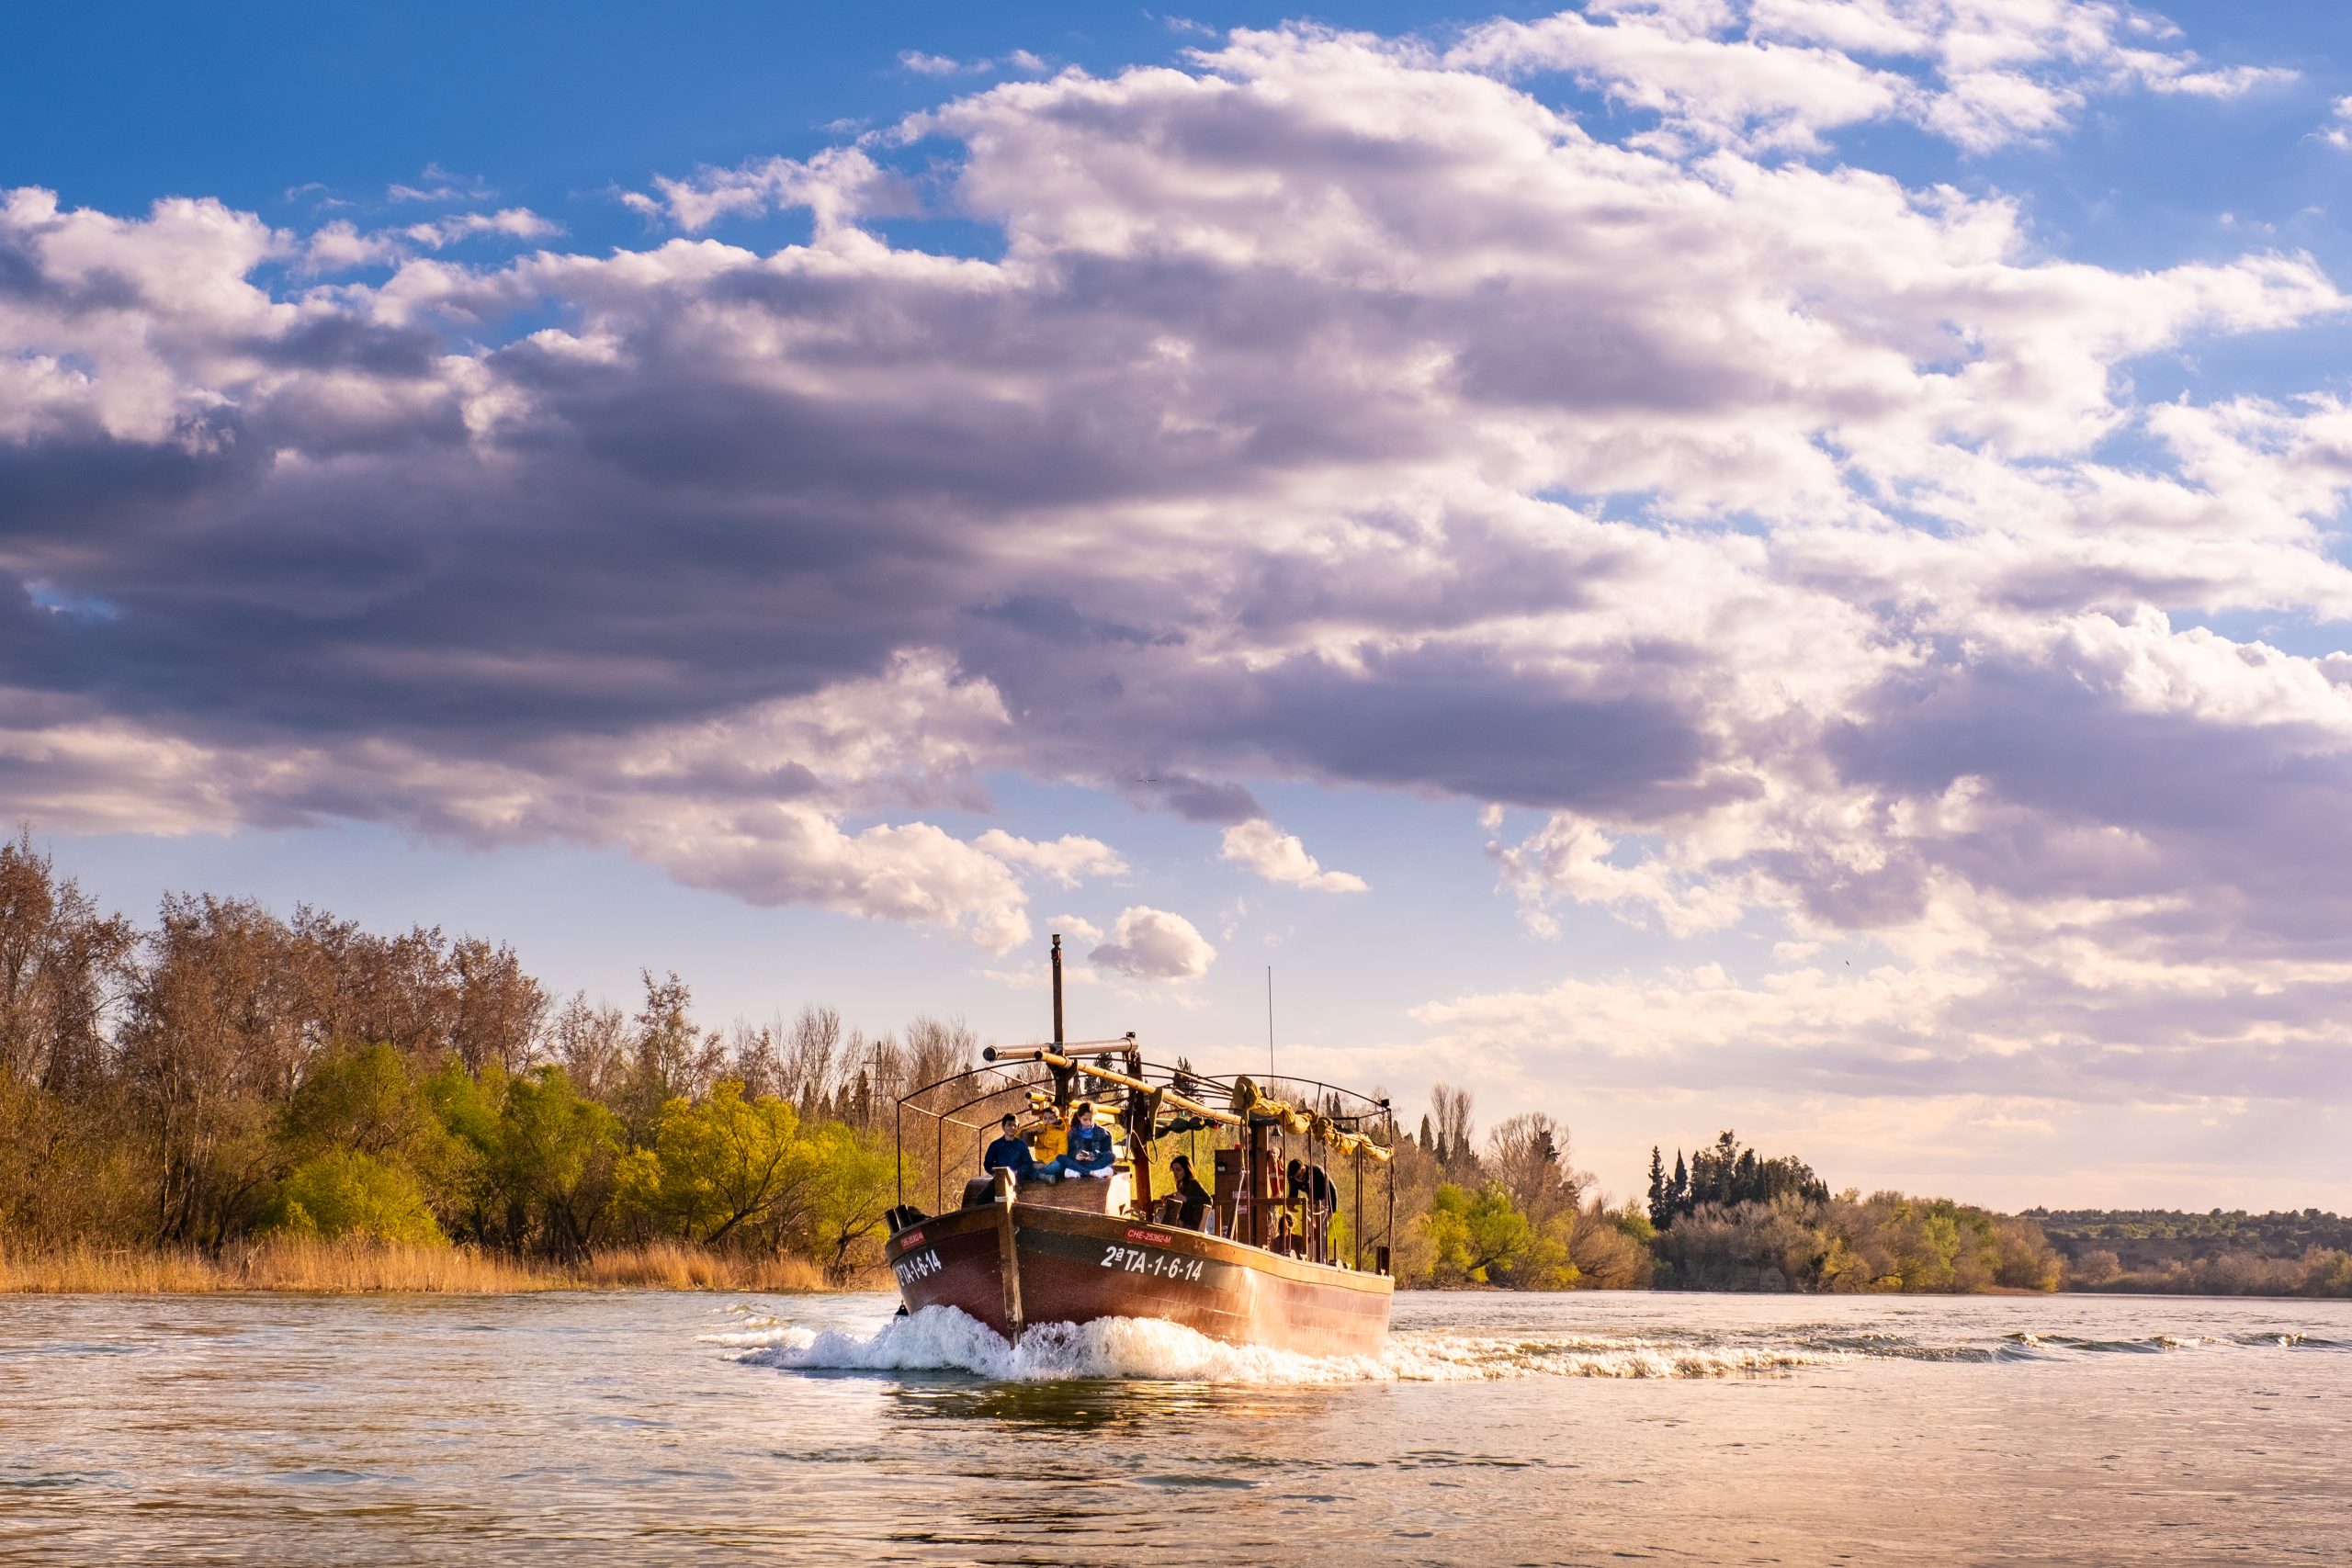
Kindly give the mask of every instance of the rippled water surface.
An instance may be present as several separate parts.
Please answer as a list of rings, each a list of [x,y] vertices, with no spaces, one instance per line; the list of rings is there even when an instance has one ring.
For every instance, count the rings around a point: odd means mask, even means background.
[[[1408,1294],[1385,1354],[1335,1362],[1232,1351],[1162,1325],[1123,1324],[1037,1337],[1016,1355],[959,1317],[889,1322],[889,1299],[622,1294],[494,1299],[0,1298],[0,1561],[200,1562],[2301,1562],[2352,1557],[2352,1303],[2081,1298],[1898,1302],[1633,1295]]]

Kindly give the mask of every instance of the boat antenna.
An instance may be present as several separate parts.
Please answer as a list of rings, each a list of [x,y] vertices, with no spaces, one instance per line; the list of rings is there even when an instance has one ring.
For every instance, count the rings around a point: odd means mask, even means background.
[[[1051,941],[1051,954],[1053,1025],[1052,1039],[1057,1050],[1065,1042],[1063,998],[1063,967],[1062,941],[1059,933],[1053,933]]]

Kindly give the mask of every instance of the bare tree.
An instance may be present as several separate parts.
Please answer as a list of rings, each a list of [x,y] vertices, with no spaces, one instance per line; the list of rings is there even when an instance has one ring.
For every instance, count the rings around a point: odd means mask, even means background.
[[[1430,1112],[1434,1121],[1435,1150],[1441,1164],[1451,1167],[1466,1162],[1476,1165],[1476,1154],[1473,1145],[1472,1096],[1469,1090],[1438,1082],[1430,1089]]]
[[[590,1098],[607,1101],[617,1091],[627,1066],[628,1019],[618,1009],[608,1005],[591,1006],[582,993],[576,993],[560,1008],[549,1028],[549,1046],[556,1064],[562,1066],[578,1092]]]
[[[1521,1213],[1539,1228],[1559,1215],[1576,1208],[1580,1197],[1580,1179],[1567,1165],[1567,1132],[1548,1114],[1541,1111],[1518,1114],[1497,1125],[1488,1134],[1486,1168],[1503,1187]]]
[[[449,966],[458,987],[456,1013],[449,1043],[468,1071],[477,1073],[491,1061],[498,1062],[510,1075],[528,1068],[537,1055],[550,1000],[537,980],[524,971],[514,947],[469,937],[458,942],[449,953]]]
[[[153,1216],[157,1239],[209,1245],[218,1240],[267,1174],[267,1130],[273,1111],[290,1098],[316,1046],[313,976],[302,943],[284,923],[250,901],[178,895],[166,897],[120,1052],[123,1083],[151,1145],[157,1178]]]
[[[839,1012],[829,1007],[805,1006],[791,1026],[783,1053],[781,1094],[793,1101],[804,1119],[823,1113],[837,1093],[842,1065],[842,1022]]]
[[[94,901],[73,881],[56,879],[50,858],[35,851],[27,829],[15,840],[0,842],[0,1073],[55,1093],[91,1085],[102,1070],[108,1025],[135,973],[136,931],[128,919],[98,916]]]
[[[886,1087],[892,1097],[910,1092],[973,1066],[979,1043],[974,1031],[960,1018],[945,1021],[921,1015],[907,1028],[905,1043],[893,1064],[896,1080]],[[968,1098],[972,1090],[941,1091],[934,1099],[952,1094],[953,1099]]]

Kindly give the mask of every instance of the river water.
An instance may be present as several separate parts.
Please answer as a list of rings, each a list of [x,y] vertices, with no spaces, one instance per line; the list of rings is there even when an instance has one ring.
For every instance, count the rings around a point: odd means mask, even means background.
[[[1400,1296],[1391,1347],[1377,1358],[1335,1362],[1228,1350],[1164,1325],[1117,1324],[1025,1343],[1018,1358],[960,1317],[891,1322],[888,1298],[612,1294],[488,1298],[0,1298],[0,1562],[355,1562],[1587,1563],[1654,1558],[1691,1563],[2310,1562],[2352,1558],[2352,1303],[2089,1298],[1928,1300],[1418,1293]]]

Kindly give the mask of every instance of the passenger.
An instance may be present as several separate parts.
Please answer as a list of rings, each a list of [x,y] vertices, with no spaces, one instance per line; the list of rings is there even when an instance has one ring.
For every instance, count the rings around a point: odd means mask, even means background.
[[[1109,1132],[1094,1126],[1091,1104],[1081,1102],[1076,1109],[1069,1135],[1068,1152],[1037,1170],[1036,1179],[1048,1184],[1066,1177],[1085,1177],[1106,1179],[1113,1173],[1114,1151]]]
[[[1188,1156],[1179,1154],[1171,1162],[1173,1190],[1168,1201],[1176,1207],[1175,1224],[1190,1229],[1200,1230],[1211,1201],[1211,1193],[1195,1179]]]
[[[1328,1213],[1336,1207],[1338,1197],[1335,1186],[1323,1168],[1294,1158],[1289,1161],[1286,1168],[1289,1194],[1295,1200],[1302,1200],[1313,1210]]]
[[[989,1174],[1001,1168],[1010,1171],[1016,1184],[1025,1183],[1034,1179],[1035,1172],[1035,1161],[1028,1145],[1019,1134],[1017,1117],[1008,1112],[1001,1120],[999,1136],[989,1145],[983,1158],[983,1171]]]

